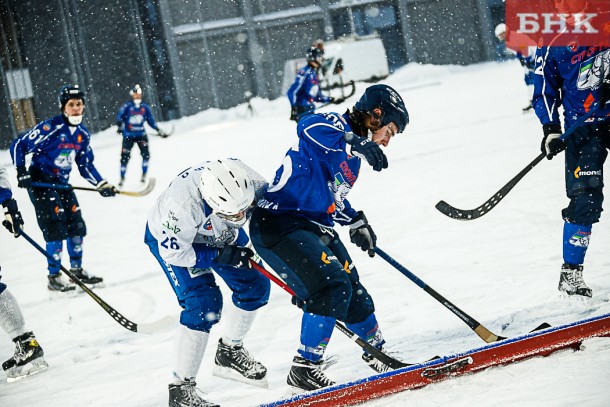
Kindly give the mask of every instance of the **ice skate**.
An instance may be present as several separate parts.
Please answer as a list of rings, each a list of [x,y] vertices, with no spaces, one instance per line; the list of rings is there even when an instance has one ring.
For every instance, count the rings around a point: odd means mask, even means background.
[[[291,386],[301,390],[308,391],[315,390],[333,385],[336,383],[330,379],[322,372],[329,366],[322,361],[323,360],[316,362],[310,361],[300,356],[295,356],[293,359],[293,363],[287,378],[287,383]]]
[[[564,295],[585,300],[588,298],[592,297],[592,290],[588,287],[584,281],[582,273],[583,273],[583,265],[572,265],[564,263],[561,270],[560,279],[558,289]]]
[[[118,187],[121,188],[123,187],[125,180],[124,176],[123,178],[122,176],[118,184]]]
[[[147,180],[147,176],[146,174],[142,174],[140,181],[141,183],[145,183]]]
[[[44,354],[43,350],[38,343],[32,331],[12,339],[15,344],[15,355],[2,364],[3,369],[7,377],[7,382],[13,382],[23,378],[43,371],[49,367],[44,358]]]
[[[48,275],[48,289],[52,291],[66,292],[75,290],[76,286],[69,281],[64,277],[63,273],[60,273]]]
[[[94,286],[96,287],[103,286],[103,277],[94,276],[90,274],[85,270],[81,267],[77,268],[71,268],[70,271],[77,278],[82,282],[88,285]]]
[[[268,384],[266,377],[267,370],[266,367],[254,359],[243,346],[233,346],[225,345],[220,338],[218,345],[213,372],[214,376],[226,378],[232,380],[238,381],[257,386],[267,388]]]
[[[220,407],[219,405],[206,401],[197,394],[196,382],[193,380],[186,380],[178,384],[169,384],[169,407]]]

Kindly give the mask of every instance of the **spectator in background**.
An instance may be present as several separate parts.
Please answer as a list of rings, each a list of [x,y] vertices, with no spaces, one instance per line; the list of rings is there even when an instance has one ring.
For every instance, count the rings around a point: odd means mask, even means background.
[[[526,86],[527,96],[527,104],[521,109],[525,112],[532,109],[531,99],[532,100],[534,80],[534,71],[536,46],[524,47],[520,49],[514,49],[507,47],[506,43],[507,35],[506,25],[503,23],[499,23],[495,29],[495,35],[499,42],[497,46],[497,59],[499,60],[518,59],[522,66],[524,71],[524,81]]]

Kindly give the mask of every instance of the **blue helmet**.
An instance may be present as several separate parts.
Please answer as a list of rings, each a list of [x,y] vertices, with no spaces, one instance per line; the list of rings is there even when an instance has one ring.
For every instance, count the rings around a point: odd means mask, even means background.
[[[64,85],[60,90],[58,99],[60,108],[63,113],[63,111],[65,106],[69,99],[81,99],[85,104],[85,96],[84,92],[80,89],[78,85]]]
[[[317,47],[312,47],[307,51],[306,58],[307,62],[316,62],[319,64],[322,62],[324,54],[323,50]]]
[[[399,133],[403,132],[409,121],[409,116],[404,103],[400,95],[392,87],[382,84],[376,84],[367,88],[362,96],[354,106],[355,110],[372,115],[379,118],[384,127],[393,121],[397,125]],[[373,110],[377,108],[381,109],[381,116],[377,115]]]
[[[135,84],[133,88],[131,88],[129,93],[130,93],[131,96],[136,95],[142,95],[143,93],[141,86],[139,84]]]

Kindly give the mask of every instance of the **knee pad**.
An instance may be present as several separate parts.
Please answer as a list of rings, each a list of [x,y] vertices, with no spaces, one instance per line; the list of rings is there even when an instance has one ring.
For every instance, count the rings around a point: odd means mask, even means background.
[[[243,272],[252,272],[254,277],[244,284],[244,290],[239,292],[235,291],[232,297],[233,303],[239,308],[246,311],[255,311],[268,303],[270,292],[270,281],[263,275],[253,270]]]
[[[181,324],[191,329],[206,332],[210,332],[212,326],[219,322],[221,314],[222,304],[222,296],[219,287],[215,286],[200,287],[190,293],[181,303],[183,310],[180,319]]]
[[[121,154],[121,158],[120,163],[121,165],[125,165],[129,162],[130,158],[130,152],[128,151],[123,150]]]
[[[375,312],[374,304],[372,298],[364,287],[359,285],[352,287],[352,294],[350,303],[346,317],[343,321],[349,324],[358,323],[365,320],[369,316]]]
[[[148,148],[145,148],[147,149],[141,151],[141,156],[143,160],[149,160],[150,158],[150,154]]]
[[[67,229],[63,220],[54,220],[45,222],[43,226],[41,223],[41,228],[43,235],[45,242],[58,241],[62,241],[66,239],[68,235]]]
[[[602,206],[603,200],[603,194],[597,190],[592,189],[583,191],[575,195],[572,195],[568,207],[561,212],[563,217],[567,222],[583,225],[598,223],[603,210]]]
[[[346,319],[352,296],[352,287],[347,277],[344,274],[339,277],[329,282],[327,286],[316,292],[309,298],[303,311],[323,316],[332,317],[342,321]]]
[[[87,230],[86,225],[79,208],[71,214],[73,216],[68,216],[66,221],[67,225],[68,236],[73,237],[83,237],[87,235]]]

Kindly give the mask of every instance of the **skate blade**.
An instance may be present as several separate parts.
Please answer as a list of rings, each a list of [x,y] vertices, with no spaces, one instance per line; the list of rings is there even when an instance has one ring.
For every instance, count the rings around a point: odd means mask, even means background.
[[[590,297],[574,294],[568,294],[566,291],[560,290],[559,295],[563,300],[572,302],[576,304],[579,304],[587,306],[591,306],[592,304],[592,298]]]
[[[44,358],[40,357],[23,366],[16,366],[9,369],[5,371],[7,377],[6,379],[8,383],[11,383],[17,381],[26,377],[34,375],[43,371],[47,369],[48,365]]]
[[[268,383],[266,377],[258,380],[253,379],[249,379],[243,376],[239,373],[233,369],[221,366],[215,365],[212,373],[214,376],[236,381],[244,383],[263,388],[268,388]]]
[[[85,286],[91,289],[96,289],[103,288],[105,287],[105,283],[103,281],[101,282],[92,284],[86,283],[85,282]],[[77,286],[77,291],[80,293],[84,292],[83,288],[79,286]]]

